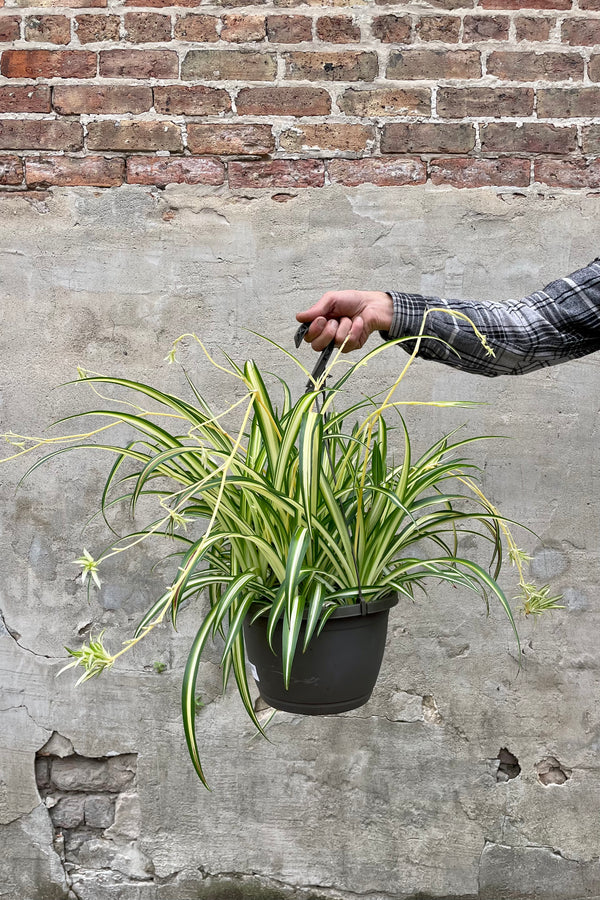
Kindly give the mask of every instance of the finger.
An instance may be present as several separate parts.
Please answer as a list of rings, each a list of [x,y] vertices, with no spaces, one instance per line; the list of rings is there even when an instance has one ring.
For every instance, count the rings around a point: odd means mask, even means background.
[[[344,353],[353,351],[361,348],[364,343],[363,335],[364,329],[364,323],[361,316],[357,316],[351,323],[351,328],[348,334],[347,340],[343,350]]]
[[[339,324],[337,320],[333,319],[328,321],[320,334],[316,339],[312,341],[312,348],[316,351],[320,352],[328,346],[331,341],[335,339]]]
[[[304,338],[307,343],[311,343],[320,336],[327,323],[327,318],[320,316],[313,320]]]
[[[335,339],[336,346],[339,347],[342,345],[350,332],[352,327],[352,320],[347,317],[342,317],[340,320]]]

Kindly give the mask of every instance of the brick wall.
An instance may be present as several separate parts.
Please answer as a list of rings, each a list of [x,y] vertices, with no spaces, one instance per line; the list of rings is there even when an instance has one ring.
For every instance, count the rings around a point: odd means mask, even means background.
[[[367,3],[356,0],[276,0],[243,6],[243,0],[206,3],[197,0],[0,0],[0,187],[6,191],[36,190],[52,185],[116,186],[124,182],[159,185],[176,182],[247,188],[298,188],[332,183],[394,185],[431,183],[464,187],[492,185],[523,187],[532,183],[581,189],[600,188],[600,0],[432,0],[428,7],[382,1]]]

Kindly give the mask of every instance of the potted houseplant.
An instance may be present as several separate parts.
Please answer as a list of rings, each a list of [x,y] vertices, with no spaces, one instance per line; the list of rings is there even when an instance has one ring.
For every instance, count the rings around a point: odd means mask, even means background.
[[[556,606],[558,598],[525,582],[522,554],[513,540],[508,524],[476,485],[474,467],[461,455],[472,439],[446,434],[416,459],[395,393],[419,347],[383,398],[348,398],[346,391],[354,373],[388,345],[383,344],[333,378],[343,360],[337,352],[323,374],[295,402],[284,380],[269,389],[258,367],[251,359],[241,368],[227,356],[226,372],[243,387],[243,397],[225,411],[216,412],[188,379],[192,400],[185,400],[140,382],[79,372],[79,381],[98,391],[103,384],[122,390],[136,402],[79,413],[101,423],[78,441],[66,435],[65,444],[37,461],[28,472],[63,452],[94,445],[115,454],[99,503],[103,515],[111,503],[129,503],[133,514],[142,496],[158,505],[158,518],[113,542],[96,557],[85,550],[79,560],[83,581],[100,587],[99,569],[105,559],[153,536],[177,536],[177,567],[168,589],[151,606],[131,639],[112,655],[103,644],[101,635],[69,653],[73,659],[65,668],[83,666],[81,682],[111,667],[120,656],[170,616],[174,626],[180,610],[199,616],[198,629],[190,650],[182,685],[183,724],[190,755],[198,775],[206,785],[195,734],[196,684],[200,658],[209,639],[222,641],[223,683],[232,673],[246,712],[260,731],[248,682],[247,663],[269,705],[314,714],[342,711],[364,703],[372,691],[383,653],[389,609],[435,578],[496,599],[501,604],[519,641],[510,605],[497,580],[503,557],[503,541],[518,570],[527,614]],[[477,532],[490,548],[491,572],[457,551],[457,537]],[[394,416],[401,435],[399,459],[393,460],[388,449],[388,416]],[[20,445],[16,457],[46,443],[9,434],[8,439]],[[128,426],[131,436],[122,443],[105,442],[114,424]],[[241,421],[230,431],[224,416],[235,408]],[[209,603],[198,612],[198,597],[207,589]],[[441,406],[474,405],[449,401],[424,404]],[[174,362],[176,347],[185,335],[176,341],[168,358]],[[203,531],[194,534],[198,522],[207,523]],[[306,373],[299,360],[283,350]]]

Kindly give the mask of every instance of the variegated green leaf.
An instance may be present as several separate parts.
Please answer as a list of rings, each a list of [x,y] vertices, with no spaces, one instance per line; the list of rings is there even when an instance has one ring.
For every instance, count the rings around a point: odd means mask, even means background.
[[[245,364],[245,380],[249,389],[253,392],[254,413],[265,447],[271,472],[275,472],[277,464],[278,450],[282,436],[276,418],[275,412],[269,395],[259,370],[254,361],[250,360]]]
[[[208,788],[208,784],[204,775],[200,760],[195,731],[196,707],[196,685],[201,656],[211,631],[214,619],[217,613],[217,608],[213,607],[206,616],[194,639],[187,661],[182,682],[182,713],[185,737],[191,759],[195,769],[203,784]]]
[[[322,583],[317,581],[314,584],[310,598],[307,618],[305,628],[303,652],[307,649],[316,627],[322,610],[324,600],[323,599],[324,592]]]
[[[283,587],[284,591],[285,605],[287,612],[288,620],[291,616],[292,606],[297,595],[298,591],[298,586],[306,553],[308,548],[310,536],[308,528],[306,526],[297,528],[290,542],[286,564],[286,569]]]
[[[284,679],[284,685],[287,691],[289,686],[293,661],[295,654],[305,604],[304,600],[301,596],[297,595],[293,598],[290,608],[285,611],[282,634],[282,656]]]
[[[296,445],[299,433],[304,426],[308,418],[316,415],[313,408],[317,394],[310,392],[302,397],[291,410],[285,421],[285,427],[277,455],[277,463],[274,471],[273,480],[274,487],[279,491],[282,487],[292,462],[292,458],[299,453]],[[302,444],[299,451],[302,452]]]
[[[304,415],[300,432],[299,453],[299,470],[301,486],[301,492],[306,521],[310,533],[312,529],[312,521],[316,515],[319,496],[319,488],[321,480],[321,462],[323,451],[323,420],[319,412],[313,409],[308,409]]]

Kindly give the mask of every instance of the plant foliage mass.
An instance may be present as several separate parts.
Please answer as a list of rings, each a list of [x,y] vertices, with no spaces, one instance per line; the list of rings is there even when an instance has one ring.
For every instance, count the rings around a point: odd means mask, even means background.
[[[502,560],[504,538],[526,594],[540,591],[523,579],[522,558],[505,521],[476,485],[475,468],[464,455],[473,438],[453,432],[416,456],[395,394],[410,361],[385,396],[352,398],[347,389],[353,374],[384,348],[383,344],[334,379],[331,373],[341,361],[337,353],[320,382],[294,402],[287,383],[279,378],[271,391],[255,361],[240,367],[227,357],[226,372],[243,387],[243,397],[224,412],[217,412],[190,381],[191,402],[133,380],[80,373],[80,379],[104,400],[103,385],[123,390],[126,398],[80,415],[103,423],[89,433],[42,441],[10,435],[20,454],[53,441],[65,444],[36,462],[31,470],[63,451],[92,447],[113,453],[114,461],[102,493],[101,509],[105,517],[110,506],[127,503],[134,515],[141,497],[157,505],[159,517],[143,528],[115,540],[95,559],[86,549],[81,558],[82,580],[99,585],[98,571],[104,560],[157,535],[177,538],[178,568],[166,591],[152,605],[129,641],[113,656],[102,644],[102,635],[80,649],[68,651],[74,659],[64,668],[83,666],[82,681],[112,666],[118,657],[170,615],[174,626],[181,607],[200,620],[189,654],[182,685],[183,724],[190,755],[198,775],[206,785],[196,738],[197,679],[202,653],[209,639],[221,640],[224,687],[232,673],[246,711],[259,730],[246,671],[243,625],[245,618],[265,615],[271,642],[280,621],[285,681],[289,680],[295,654],[303,651],[338,606],[373,601],[393,591],[409,601],[434,578],[499,601],[517,635],[511,608],[497,580]],[[459,537],[476,533],[489,548],[489,570],[459,552]],[[129,426],[130,438],[122,444],[103,443],[98,438],[116,424]],[[209,603],[193,613],[200,595],[206,591]],[[228,423],[235,408],[239,427],[230,430]],[[423,405],[452,406],[473,404],[441,402]],[[390,441],[390,416],[397,432]]]

